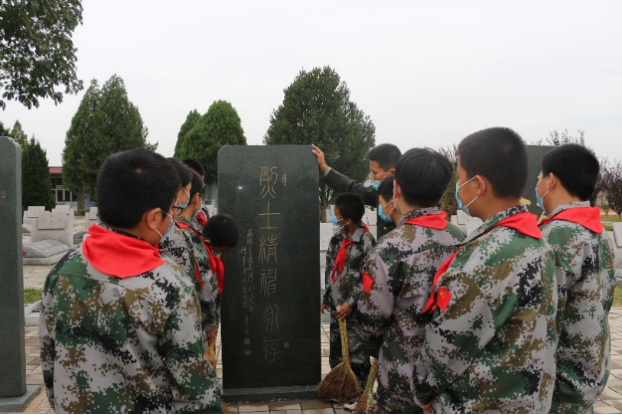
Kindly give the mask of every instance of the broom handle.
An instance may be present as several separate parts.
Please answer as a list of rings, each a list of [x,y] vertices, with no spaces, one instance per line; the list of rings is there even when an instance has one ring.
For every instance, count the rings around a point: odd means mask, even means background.
[[[372,358],[372,365],[368,378],[365,392],[367,393],[371,393],[374,384],[377,376],[378,368],[378,360],[374,358]]]
[[[339,320],[340,334],[341,335],[342,353],[343,361],[345,365],[350,366],[349,350],[349,346],[347,334],[347,328],[345,319]]]

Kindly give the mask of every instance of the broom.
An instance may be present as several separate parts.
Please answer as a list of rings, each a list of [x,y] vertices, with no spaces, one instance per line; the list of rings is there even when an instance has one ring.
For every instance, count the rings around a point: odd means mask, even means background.
[[[372,357],[372,365],[367,381],[366,387],[357,404],[354,411],[355,414],[366,414],[375,412],[373,397],[373,387],[375,383],[376,378],[378,369],[378,360]]]
[[[216,373],[217,360],[216,351],[216,341],[214,340],[209,344],[208,349],[204,354],[206,358]],[[223,410],[223,414],[236,414],[237,412],[231,409],[227,403],[221,400]]]
[[[343,361],[332,369],[320,383],[317,390],[319,399],[328,399],[340,402],[350,401],[358,397],[361,392],[361,389],[350,365],[349,350],[346,322],[345,320],[339,320]],[[340,307],[336,309],[339,311]]]

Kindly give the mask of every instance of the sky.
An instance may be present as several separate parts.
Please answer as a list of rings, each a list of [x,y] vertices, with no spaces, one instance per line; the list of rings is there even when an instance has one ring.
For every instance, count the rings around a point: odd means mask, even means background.
[[[77,73],[87,87],[93,77],[101,85],[115,73],[124,79],[130,100],[137,106],[149,131],[148,142],[158,142],[158,153],[172,157],[179,130],[189,112],[195,108],[203,115],[215,100],[228,100],[238,111],[248,144],[262,144],[273,111],[283,102],[283,93],[300,71],[328,65],[335,69],[351,90],[351,99],[371,118],[376,128],[376,143],[395,143],[403,152],[415,146],[436,148],[456,144],[468,134],[488,127],[501,126],[513,128],[529,143],[548,136],[552,130],[585,131],[586,143],[600,156],[622,159],[622,1],[531,1],[365,1],[229,1],[83,0],[83,24],[77,28],[72,39],[78,50]],[[16,101],[8,101],[6,110],[0,110],[0,119],[9,129],[18,119],[29,136],[34,135],[46,150],[51,165],[61,165],[66,132],[85,92],[67,96],[56,107],[50,99],[30,110]]]

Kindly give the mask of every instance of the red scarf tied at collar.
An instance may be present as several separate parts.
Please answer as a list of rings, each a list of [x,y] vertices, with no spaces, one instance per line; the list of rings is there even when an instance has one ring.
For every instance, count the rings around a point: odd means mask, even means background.
[[[537,219],[536,215],[527,212],[523,212],[511,216],[500,221],[488,230],[489,231],[497,227],[504,226],[515,230],[527,236],[537,239],[542,239],[542,235],[537,225]],[[427,303],[422,312],[433,312],[439,306],[443,312],[448,306],[451,299],[451,292],[443,287],[436,290],[441,275],[445,273],[460,250],[448,258],[438,269],[434,277],[432,291]]]
[[[542,221],[539,226],[542,226],[550,222],[557,220],[561,220],[576,223],[595,233],[602,234],[604,230],[604,227],[601,221],[600,209],[596,207],[574,207],[562,211],[548,219]]]
[[[412,218],[404,222],[404,224],[413,225],[440,230],[447,228],[446,213],[444,212],[440,212],[435,214],[425,215]]]
[[[334,285],[336,283],[335,274],[338,269],[338,274],[340,278],[344,268],[347,252],[347,248],[355,243],[354,241],[343,238],[341,245],[336,257],[331,277]],[[365,224],[363,234],[369,232],[369,228]]]
[[[219,290],[221,297],[223,292],[224,284],[224,264],[222,263],[222,259],[218,256],[214,256],[208,243],[202,242],[207,252],[209,257],[210,269],[212,270],[213,274],[217,276],[219,285]],[[182,222],[178,222],[179,226],[183,229],[189,229],[199,236],[202,236],[199,232],[190,226]],[[202,287],[204,285],[200,277],[200,273],[198,268],[198,264],[195,264],[195,276],[199,281]]]
[[[207,222],[207,220],[205,216],[204,212],[200,212],[197,216],[197,220],[200,225],[204,227]]]
[[[87,231],[88,235],[82,245],[82,251],[89,263],[97,270],[105,274],[122,279],[137,276],[154,269],[165,263],[157,249],[147,241],[115,232],[94,224]]]

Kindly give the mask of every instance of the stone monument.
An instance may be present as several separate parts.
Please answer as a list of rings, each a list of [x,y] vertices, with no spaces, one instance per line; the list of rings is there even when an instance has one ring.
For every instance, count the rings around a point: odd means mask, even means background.
[[[264,399],[267,395],[275,399],[300,399],[316,397],[316,388],[321,376],[320,312],[319,222],[318,167],[310,146],[276,146],[224,146],[218,154],[219,212],[235,216],[239,226],[240,240],[237,249],[222,255],[226,270],[222,308],[223,383],[225,400],[232,401]]]
[[[12,138],[0,137],[0,245],[2,249],[0,253],[0,277],[2,288],[0,292],[0,331],[1,335],[0,340],[0,412],[21,412],[40,391],[42,386],[26,385],[26,368],[23,289],[22,242],[22,221],[21,156],[21,148]]]

